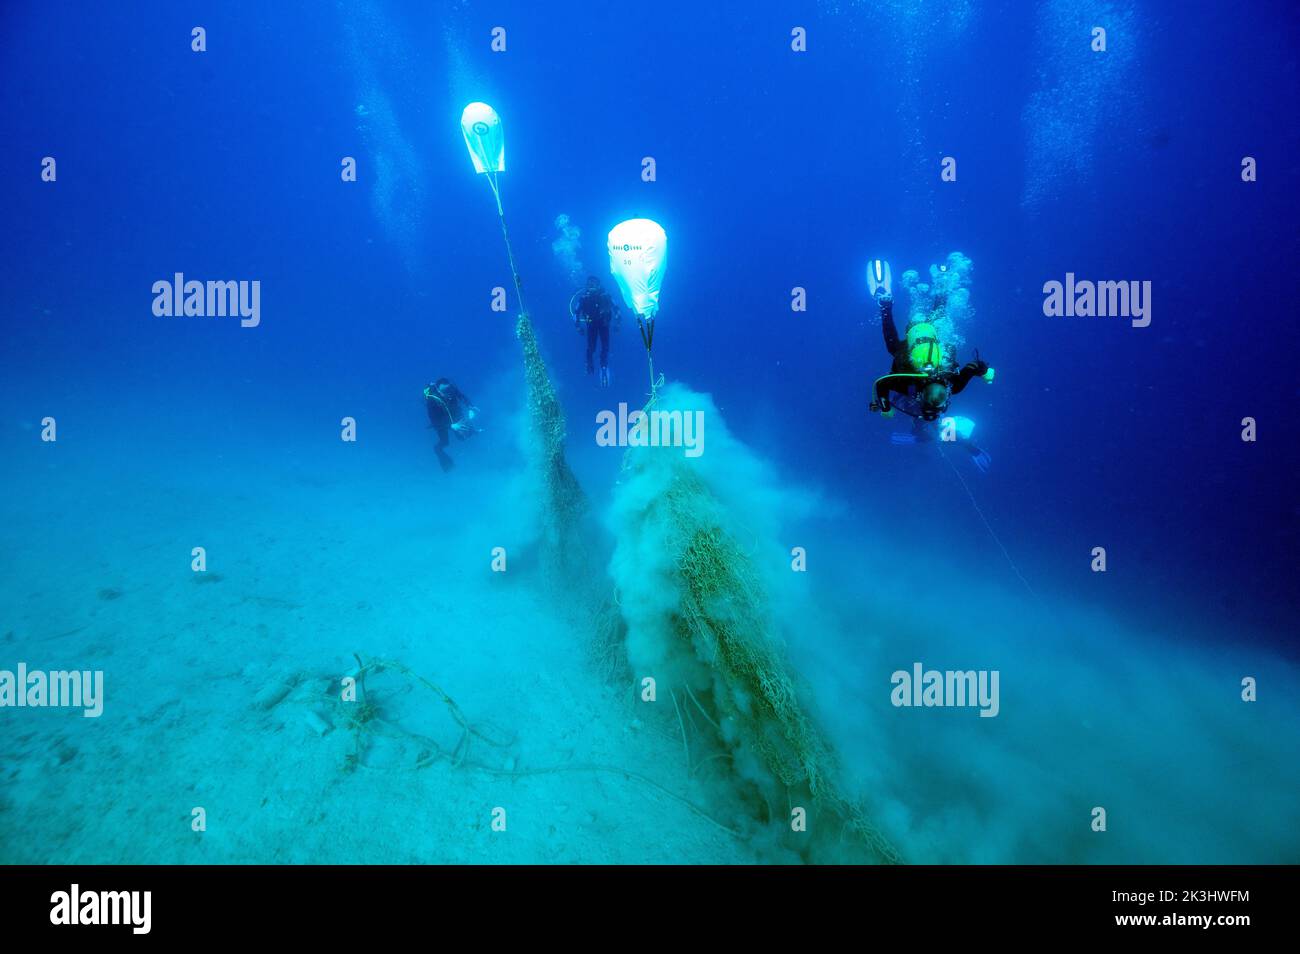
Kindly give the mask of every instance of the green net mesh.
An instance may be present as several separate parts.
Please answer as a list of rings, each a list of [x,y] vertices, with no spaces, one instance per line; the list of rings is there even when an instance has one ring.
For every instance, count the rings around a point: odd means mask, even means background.
[[[710,666],[720,687],[706,699],[714,722],[725,721],[741,744],[757,754],[773,777],[780,782],[793,805],[806,792],[819,815],[817,825],[836,830],[835,858],[842,858],[842,841],[847,833],[862,851],[847,854],[885,863],[900,863],[899,853],[870,821],[863,807],[845,796],[837,780],[838,761],[801,706],[795,683],[775,635],[765,592],[750,556],[717,521],[720,504],[683,458],[674,455],[671,480],[661,494],[648,503],[643,526],[668,529],[666,544],[675,556],[679,601],[671,623],[681,652],[691,654]],[[645,453],[629,453],[627,467],[648,460]],[[653,466],[663,468],[665,457],[659,456]],[[816,851],[809,850],[810,860],[820,860]]]
[[[526,445],[530,466],[537,476],[543,498],[542,515],[542,538],[544,558],[552,572],[562,573],[581,542],[576,530],[588,511],[587,498],[566,460],[564,450],[566,431],[565,418],[549,376],[530,320],[527,315],[520,315],[515,331],[522,345],[528,396],[529,426],[530,437]]]
[[[552,384],[529,316],[520,315],[515,331],[523,349],[529,418],[528,438],[525,443],[530,468],[541,491],[541,560],[547,583],[555,594],[564,593],[563,605],[570,613],[585,617],[595,633],[588,651],[596,668],[608,679],[622,678],[627,664],[622,650],[623,622],[590,543],[594,529],[588,524],[589,501],[565,458],[566,425],[564,413]]]

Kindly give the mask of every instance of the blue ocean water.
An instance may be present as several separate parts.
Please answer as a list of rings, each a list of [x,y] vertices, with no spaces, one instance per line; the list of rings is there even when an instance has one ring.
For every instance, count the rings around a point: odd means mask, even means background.
[[[590,634],[540,568],[545,482],[528,458],[529,402],[513,320],[519,308],[491,190],[471,166],[458,122],[467,102],[491,103],[506,131],[502,198],[525,300],[567,424],[566,458],[590,502],[589,559],[569,586],[616,592],[632,678],[660,648],[665,542],[630,522],[624,452],[596,442],[598,413],[647,401],[647,356],[628,309],[612,337],[608,390],[588,376],[567,303],[587,273],[613,287],[604,237],[620,220],[653,218],[669,236],[653,357],[683,407],[706,409],[706,448],[694,466],[765,581],[764,621],[851,794],[906,861],[955,862],[1292,862],[1299,861],[1295,445],[1298,26],[1283,2],[1216,8],[1143,2],[747,4],[742,11],[667,1],[648,14],[613,5],[336,3],[9,4],[0,16],[5,317],[0,386],[0,669],[103,671],[104,714],[0,705],[0,860],[8,862],[749,862],[823,860],[772,834],[786,819],[729,796],[756,772],[738,747],[702,764],[690,720],[591,666]],[[911,306],[900,275],[942,263],[956,250],[973,262],[958,360],[980,353],[998,372],[952,399],[992,463],[982,472],[962,447],[893,442],[910,424],[868,412],[872,382],[891,368],[864,275],[869,258],[891,261],[900,325]],[[893,705],[891,677],[914,667],[1000,672],[998,716]],[[156,316],[153,286],[174,277],[260,283],[260,320]],[[1078,280],[1151,282],[1150,319],[1045,316],[1044,284]],[[484,430],[450,447],[455,469],[439,468],[421,389],[445,375],[473,398]],[[359,728],[338,704],[341,680],[366,673],[379,717]]]

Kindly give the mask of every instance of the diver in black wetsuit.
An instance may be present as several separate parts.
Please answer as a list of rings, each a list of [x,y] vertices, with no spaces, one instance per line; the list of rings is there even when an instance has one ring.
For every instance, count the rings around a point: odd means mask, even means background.
[[[437,431],[439,440],[435,448],[442,471],[447,472],[454,466],[454,462],[446,452],[450,434],[455,433],[459,439],[466,439],[479,429],[472,423],[477,415],[478,409],[462,391],[446,378],[439,378],[436,382],[429,384],[424,390],[429,427]]]
[[[586,288],[578,296],[572,311],[577,331],[581,334],[585,330],[587,338],[586,361],[586,372],[591,375],[594,371],[593,358],[598,340],[600,345],[600,383],[602,387],[609,384],[608,362],[609,342],[611,324],[618,313],[617,307],[596,276],[589,276]]]
[[[907,412],[926,421],[935,421],[946,411],[950,397],[959,393],[977,376],[991,380],[992,371],[976,350],[975,359],[956,371],[955,361],[939,342],[934,324],[923,321],[910,324],[904,338],[900,339],[892,316],[892,296],[886,284],[882,284],[874,293],[879,306],[885,345],[892,358],[891,373],[877,380],[870,409],[891,417],[895,405],[901,399]]]

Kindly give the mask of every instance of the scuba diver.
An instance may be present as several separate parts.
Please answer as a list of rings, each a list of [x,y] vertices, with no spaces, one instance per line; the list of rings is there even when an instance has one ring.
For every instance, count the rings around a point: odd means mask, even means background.
[[[885,345],[892,358],[891,373],[876,380],[870,410],[881,412],[883,417],[892,417],[895,406],[919,421],[934,422],[946,412],[951,397],[960,393],[977,375],[990,383],[995,373],[975,351],[975,359],[957,370],[954,355],[940,343],[935,325],[925,320],[911,322],[900,340],[893,318],[890,268],[887,262],[873,259],[868,268],[868,284],[879,308]],[[936,308],[941,311],[945,303],[944,298],[936,298]]]
[[[445,473],[454,466],[454,462],[446,452],[450,434],[454,432],[459,439],[464,440],[481,429],[473,423],[479,410],[462,391],[445,377],[426,386],[423,392],[425,400],[429,426],[437,431],[439,439],[435,449],[442,469]]]
[[[609,386],[608,355],[611,323],[619,316],[619,310],[596,276],[589,276],[586,287],[575,294],[570,301],[570,312],[574,319],[577,332],[581,334],[585,331],[587,338],[586,361],[586,373],[590,375],[594,371],[593,358],[598,338],[600,343],[600,386],[605,387]]]

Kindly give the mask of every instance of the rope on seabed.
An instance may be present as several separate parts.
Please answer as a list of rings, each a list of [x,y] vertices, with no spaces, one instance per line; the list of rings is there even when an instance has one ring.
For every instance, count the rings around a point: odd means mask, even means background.
[[[364,664],[359,655],[353,654],[360,666],[356,676],[365,697],[364,674],[389,669],[423,685],[443,701],[453,718],[462,727],[462,738],[450,754],[433,740],[372,715],[369,720],[392,732],[414,739],[450,761],[454,768],[467,768],[498,776],[513,778],[568,772],[594,772],[615,773],[648,786],[671,798],[733,837],[742,837],[739,831],[719,821],[688,799],[644,775],[616,766],[597,763],[586,763],[518,770],[493,768],[467,759],[470,737],[479,737],[493,746],[504,747],[511,743],[492,738],[481,726],[469,722],[454,701],[442,689],[402,664],[391,660],[374,659]],[[433,758],[418,758],[416,766],[384,768],[369,765],[362,759],[358,736],[352,764],[373,771],[409,771],[432,764]],[[351,728],[357,733],[363,727],[354,724]]]

